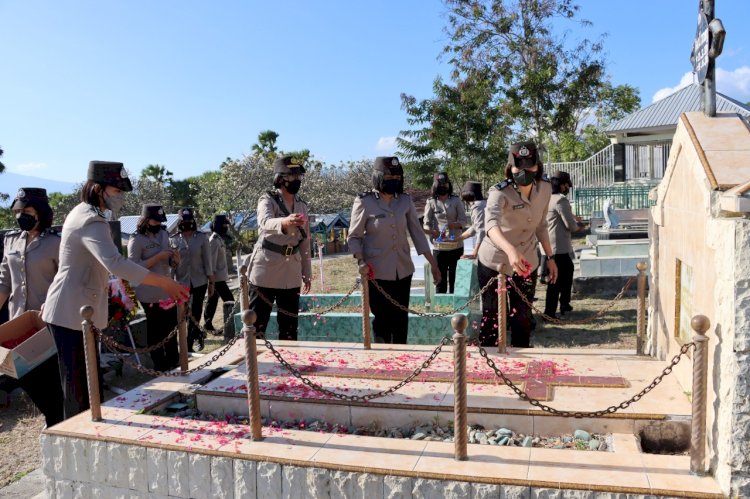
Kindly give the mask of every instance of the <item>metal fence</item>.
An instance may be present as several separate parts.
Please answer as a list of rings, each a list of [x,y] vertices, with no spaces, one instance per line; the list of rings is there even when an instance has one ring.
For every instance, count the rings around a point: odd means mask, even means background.
[[[587,159],[583,161],[551,163],[544,168],[551,174],[557,170],[569,172],[574,188],[583,187],[608,187],[614,184],[614,145],[611,144]]]
[[[613,198],[616,209],[637,209],[648,208],[656,204],[649,200],[649,192],[654,186],[650,184],[624,184],[620,185],[607,187],[579,187],[573,191],[573,209],[576,215],[580,216],[587,219],[591,217],[594,212],[602,212],[604,203],[607,198]]]

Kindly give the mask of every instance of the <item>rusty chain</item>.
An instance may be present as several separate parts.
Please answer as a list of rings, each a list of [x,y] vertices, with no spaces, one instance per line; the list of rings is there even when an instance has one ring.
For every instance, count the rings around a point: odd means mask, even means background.
[[[351,395],[339,393],[325,388],[306,377],[296,368],[283,358],[280,352],[278,352],[270,341],[264,338],[265,345],[272,353],[283,367],[304,384],[315,391],[328,395],[337,399],[355,402],[366,402],[373,399],[384,397],[393,393],[412,381],[426,368],[432,363],[442,350],[443,346],[454,342],[450,337],[446,336],[441,341],[429,357],[410,375],[397,384],[385,390],[364,395]]]
[[[145,367],[132,361],[129,356],[126,356],[115,349],[118,344],[110,337],[103,334],[99,329],[92,325],[92,329],[99,340],[104,344],[109,347],[113,355],[136,370],[143,373],[154,377],[165,376],[170,376],[175,377],[188,375],[208,367],[214,363],[228,352],[231,347],[240,339],[244,337],[242,331],[229,340],[228,343],[217,352],[207,361],[200,365],[186,371],[157,371],[153,369]]]
[[[586,417],[600,417],[608,414],[612,414],[620,410],[625,409],[633,403],[638,401],[645,395],[655,388],[662,381],[664,377],[670,374],[675,366],[688,351],[696,346],[694,342],[683,344],[679,354],[675,355],[669,365],[647,386],[631,398],[617,405],[611,406],[606,409],[597,411],[571,411],[559,410],[547,405],[536,399],[531,397],[508,378],[504,374],[496,365],[492,359],[488,357],[487,351],[480,346],[479,351],[480,355],[485,358],[488,365],[502,381],[518,395],[521,399],[526,401],[545,412],[549,413],[556,416],[581,418]]]
[[[526,294],[511,277],[507,278],[513,288],[525,304],[532,310],[537,313],[546,321],[555,324],[561,325],[584,324],[590,323],[599,319],[606,313],[624,296],[628,289],[637,278],[634,276],[629,278],[618,294],[600,310],[588,317],[583,319],[569,320],[565,320],[550,316],[546,314],[533,305],[533,301],[530,300]]]
[[[303,315],[303,317],[318,317],[329,313],[342,305],[356,290],[361,284],[361,280],[357,278],[352,288],[340,299],[332,305],[319,310],[315,308],[303,311],[304,313],[310,315]],[[274,303],[267,297],[260,292],[257,286],[249,284],[250,289],[257,294],[260,299],[269,306],[273,307]],[[299,318],[299,313],[290,312],[277,306],[277,311],[283,315],[294,318]]]
[[[484,292],[497,282],[498,276],[495,276],[490,279],[480,291],[469,299],[465,304],[458,306],[449,311],[440,313],[434,312],[421,312],[410,308],[403,305],[383,290],[376,280],[368,280],[382,295],[387,300],[393,305],[403,311],[423,317],[444,317],[451,316],[464,310],[470,306],[474,302],[480,299]]]
[[[140,348],[132,348],[115,341],[113,337],[100,333],[102,336],[108,339],[104,342],[112,352],[114,349],[134,354],[140,354],[149,353],[157,349],[165,346],[168,341],[172,339],[175,335],[179,333],[180,323],[164,338],[155,344]],[[97,328],[96,330],[99,335],[99,330]]]

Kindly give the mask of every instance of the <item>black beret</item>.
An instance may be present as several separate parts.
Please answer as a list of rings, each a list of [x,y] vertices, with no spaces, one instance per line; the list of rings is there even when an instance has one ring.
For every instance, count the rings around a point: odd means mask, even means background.
[[[290,155],[286,155],[276,159],[273,164],[273,173],[288,174],[305,174],[305,169],[301,162]]]
[[[98,161],[90,161],[88,169],[87,179],[104,184],[113,186],[124,191],[132,191],[133,189],[131,182],[125,169],[123,163],[118,162]]]
[[[166,213],[165,215],[162,205],[158,204],[144,204],[142,207],[141,217],[147,219],[151,219],[156,221],[165,222],[167,221]]]
[[[465,194],[473,194],[475,200],[483,199],[482,190],[482,183],[475,181],[467,181],[463,186],[461,191],[462,195]]]
[[[537,147],[533,141],[527,141],[513,144],[510,149],[509,158],[508,163],[519,168],[526,168],[541,164],[538,159]]]
[[[398,169],[402,171],[401,163],[397,157],[376,157],[374,162],[373,169],[375,171],[384,173],[392,173],[392,169]]]
[[[49,204],[49,200],[47,194],[46,189],[40,188],[23,187],[18,190],[14,201],[11,207],[11,210],[20,210],[32,203],[40,203]]]
[[[194,209],[190,207],[186,207],[179,209],[178,214],[179,219],[181,222],[184,221],[189,221],[194,220]]]
[[[572,185],[571,177],[570,177],[569,173],[562,171],[556,171],[552,176],[552,178],[556,178],[558,179],[560,184],[568,184]]]

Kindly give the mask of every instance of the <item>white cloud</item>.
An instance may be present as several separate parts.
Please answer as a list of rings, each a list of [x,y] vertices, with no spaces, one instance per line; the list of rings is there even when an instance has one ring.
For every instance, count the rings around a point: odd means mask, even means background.
[[[677,85],[673,87],[669,87],[663,88],[657,91],[652,98],[652,103],[662,99],[693,83],[694,77],[692,71],[684,74]]]
[[[716,69],[717,90],[727,96],[744,103],[750,101],[750,66],[743,66],[731,71],[727,71],[721,68]]]
[[[750,101],[750,66],[743,66],[730,71],[719,68],[716,69],[717,92],[718,91],[727,96],[744,103]],[[664,98],[693,83],[694,77],[692,71],[684,74],[676,86],[663,88],[657,91],[652,98],[652,103]]]
[[[8,166],[8,171],[19,174],[27,174],[36,173],[47,169],[48,167],[46,163],[26,163],[10,166]]]
[[[388,136],[384,137],[380,137],[375,147],[376,151],[380,151],[390,152],[396,149],[396,136]]]

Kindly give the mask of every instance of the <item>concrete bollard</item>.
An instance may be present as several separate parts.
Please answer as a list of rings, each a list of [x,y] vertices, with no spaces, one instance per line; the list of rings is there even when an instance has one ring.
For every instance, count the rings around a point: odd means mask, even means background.
[[[710,326],[710,321],[706,316],[699,315],[692,317],[691,326],[695,333],[692,338],[696,345],[693,358],[693,378],[691,432],[690,467],[690,471],[695,474],[705,474],[706,419],[707,401],[708,355],[708,339],[706,333]]]
[[[467,448],[468,439],[467,424],[467,389],[466,366],[466,339],[465,330],[468,325],[468,320],[465,314],[455,314],[451,321],[452,326],[455,332],[453,337],[454,343],[453,351],[454,353],[454,430],[455,460],[463,461],[468,459]]]
[[[371,333],[370,312],[369,289],[368,277],[369,267],[364,261],[359,261],[359,271],[361,276],[362,296],[362,319],[363,339],[364,349],[371,349]]]
[[[92,306],[86,305],[80,308],[80,313],[83,318],[82,325],[85,360],[87,376],[89,400],[92,421],[102,421],[100,390],[99,386],[98,365],[95,332],[94,334],[92,319],[94,311]]]
[[[644,261],[640,261],[635,265],[638,271],[637,284],[637,296],[638,300],[637,313],[637,326],[636,351],[637,355],[643,355],[643,347],[645,338],[647,317],[646,312],[646,281],[647,277],[646,273],[647,263]]]
[[[262,435],[260,405],[257,352],[255,328],[253,325],[256,319],[256,313],[251,310],[245,310],[242,312],[243,332],[245,343],[245,356],[247,379],[247,393],[249,413],[249,421],[251,429],[251,438],[255,441],[259,441],[263,439]]]

